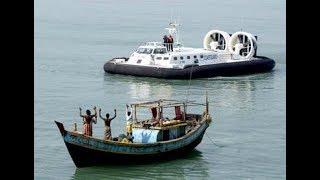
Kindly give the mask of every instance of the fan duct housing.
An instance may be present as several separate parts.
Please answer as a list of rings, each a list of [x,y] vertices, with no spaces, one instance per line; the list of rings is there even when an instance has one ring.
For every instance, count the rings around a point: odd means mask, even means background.
[[[248,59],[254,56],[256,52],[257,48],[257,41],[255,37],[251,34],[246,32],[242,32],[240,31],[233,34],[232,35],[229,40],[228,44],[228,48],[229,50],[234,56],[235,57],[242,59]]]
[[[228,44],[230,37],[230,35],[226,32],[218,30],[210,30],[205,36],[203,41],[203,45],[204,49],[216,51],[228,51]]]

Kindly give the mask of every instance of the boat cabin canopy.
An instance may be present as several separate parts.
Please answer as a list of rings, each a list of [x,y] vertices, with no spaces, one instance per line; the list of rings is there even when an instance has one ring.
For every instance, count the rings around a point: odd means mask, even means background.
[[[199,122],[203,115],[197,114],[187,114],[187,106],[205,106],[205,113],[208,114],[208,105],[209,107],[207,92],[206,93],[206,99],[205,103],[198,103],[194,101],[183,101],[163,99],[153,101],[134,103],[130,104],[133,111],[133,120],[134,122],[132,128],[133,142],[140,143],[153,143],[161,141],[166,141],[178,138],[183,136],[191,130],[195,125],[193,124]],[[146,108],[151,109],[152,117],[151,121],[147,120],[138,122],[137,119],[137,108]],[[174,107],[175,113],[175,118],[171,119],[167,118],[163,118],[163,108],[170,108]],[[180,110],[182,106],[183,110]]]
[[[188,124],[186,120],[194,118],[199,120],[201,115],[195,114],[186,114],[186,106],[206,106],[206,104],[197,103],[194,101],[182,101],[161,99],[160,100],[154,101],[136,103],[130,104],[133,109],[133,117],[134,123],[132,131],[132,134],[134,138],[133,141],[135,143],[153,143],[161,141],[165,141],[175,139],[184,136],[188,130],[186,128]],[[137,122],[137,108],[146,108],[151,109],[152,117],[151,123],[149,120]],[[174,107],[175,113],[175,117],[171,119],[163,118],[163,108],[171,108]]]
[[[137,121],[137,108],[147,108],[151,109],[152,113],[153,119],[158,120],[163,118],[163,108],[167,108],[174,107],[176,116],[175,119],[184,120],[185,120],[186,114],[187,106],[206,106],[206,104],[198,103],[197,103],[194,101],[179,101],[175,100],[159,99],[161,100],[145,102],[136,103],[132,103],[131,106],[133,110],[133,119],[136,123]],[[181,111],[181,106],[183,109],[183,111]]]
[[[146,107],[150,108],[154,107],[158,107],[160,106],[165,108],[167,107],[171,107],[184,105],[193,106],[204,106],[207,104],[201,103],[197,103],[194,101],[184,101],[172,100],[164,99],[160,99],[155,101],[142,102],[132,103],[131,106],[142,107]]]

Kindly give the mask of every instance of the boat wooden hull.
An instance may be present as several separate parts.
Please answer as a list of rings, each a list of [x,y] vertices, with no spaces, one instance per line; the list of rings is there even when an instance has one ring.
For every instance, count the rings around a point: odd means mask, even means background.
[[[158,67],[142,66],[117,63],[114,63],[114,60],[111,60],[105,63],[104,67],[104,71],[111,74],[117,74],[138,76],[171,79],[190,79],[190,74],[192,71],[192,78],[203,78],[221,76],[234,76],[239,75],[259,73],[271,71],[275,66],[275,60],[262,56],[258,56],[253,59],[249,61],[237,61],[230,63],[225,63],[197,66],[199,65],[190,66],[183,69],[164,68]]]
[[[83,167],[106,164],[123,164],[123,165],[135,163],[135,164],[155,162],[159,161],[175,159],[176,158],[182,157],[187,153],[193,150],[201,141],[206,130],[210,123],[204,120],[199,126],[184,136],[174,140],[147,144],[133,143],[124,143],[112,141],[107,141],[64,130],[63,123],[56,122],[71,157],[77,167]]]

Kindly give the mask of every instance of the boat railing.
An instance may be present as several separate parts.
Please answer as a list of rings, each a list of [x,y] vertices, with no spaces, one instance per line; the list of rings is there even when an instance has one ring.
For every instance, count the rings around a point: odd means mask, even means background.
[[[179,43],[174,43],[176,42],[172,43],[157,42],[142,42],[140,43],[139,43],[138,47],[143,46],[164,46],[173,45],[173,47],[180,47],[183,45]]]
[[[139,43],[139,46],[159,46],[163,45],[163,43],[155,41],[153,42],[145,42]]]

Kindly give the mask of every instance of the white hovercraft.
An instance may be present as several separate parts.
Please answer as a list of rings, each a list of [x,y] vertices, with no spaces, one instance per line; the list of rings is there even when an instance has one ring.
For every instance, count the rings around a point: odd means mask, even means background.
[[[197,48],[185,47],[179,42],[178,25],[177,23],[170,23],[167,29],[174,38],[173,49],[172,51],[167,43],[157,42],[148,42],[138,47],[136,51],[132,53],[129,58],[123,57],[110,59],[104,66],[104,70],[108,73],[141,76],[161,78],[180,79],[189,79],[192,74],[192,78],[199,78],[219,76],[230,76],[271,71],[275,65],[275,61],[266,57],[256,55],[257,51],[257,37],[249,33],[240,31],[231,35],[226,32],[218,30],[210,30],[205,36],[203,42],[203,48]]]

